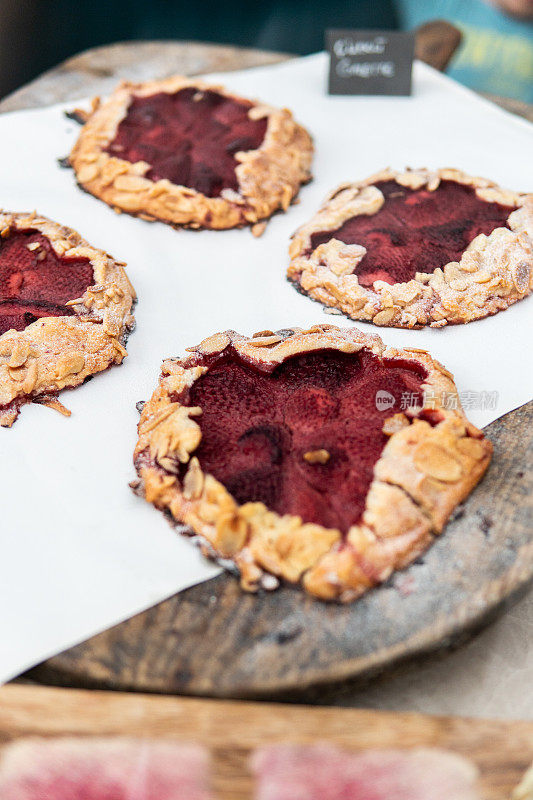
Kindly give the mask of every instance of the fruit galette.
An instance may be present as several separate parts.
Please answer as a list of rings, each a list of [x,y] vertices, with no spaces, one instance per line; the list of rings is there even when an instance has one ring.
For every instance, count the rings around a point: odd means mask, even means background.
[[[163,739],[81,736],[68,737],[36,738],[19,739],[3,746],[0,752],[0,797],[4,800],[213,800],[209,788],[209,757],[207,751],[198,746]]]
[[[116,209],[182,226],[221,229],[257,223],[269,217],[279,209],[287,210],[302,183],[309,181],[313,146],[308,132],[296,123],[287,108],[280,110],[236,96],[219,86],[211,86],[201,81],[178,77],[138,84],[122,83],[105,103],[90,114],[69,159],[81,186]]]
[[[410,328],[465,323],[496,313],[528,295],[533,287],[533,194],[523,195],[504,190],[488,180],[472,177],[454,169],[383,171],[361,182],[342,185],[332,193],[312,220],[297,231],[291,242],[288,276],[298,290],[327,306],[336,308],[354,319],[371,321],[378,325]]]
[[[230,331],[215,334],[190,350],[190,357],[164,361],[159,386],[142,410],[134,460],[139,479],[133,486],[136,492],[201,538],[209,555],[235,562],[245,589],[274,588],[280,578],[291,583],[301,582],[308,592],[322,599],[351,601],[415,559],[442,530],[454,507],[467,496],[489,465],[492,446],[463,415],[451,375],[424,350],[387,348],[377,336],[320,324],[308,330],[261,331],[249,339]]]
[[[254,753],[251,765],[259,786],[255,800],[481,800],[476,788],[478,771],[472,762],[454,753],[436,749],[422,748],[398,750],[379,749],[350,752],[326,743],[307,745],[277,744],[264,747]]]
[[[34,401],[54,407],[68,414],[57,399],[58,390],[78,385],[90,376],[122,361],[127,354],[124,345],[127,334],[133,326],[132,307],[135,295],[121,264],[102,251],[91,246],[73,230],[35,214],[19,214],[0,212],[0,426],[11,426],[22,404]]]

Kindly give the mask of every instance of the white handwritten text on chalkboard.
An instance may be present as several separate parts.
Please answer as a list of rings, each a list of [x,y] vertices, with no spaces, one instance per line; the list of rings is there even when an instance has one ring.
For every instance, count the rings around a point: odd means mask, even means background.
[[[329,30],[326,35],[327,47],[330,54],[329,94],[364,94],[407,95],[411,93],[411,77],[414,48],[414,38],[413,33],[375,31],[343,30]]]

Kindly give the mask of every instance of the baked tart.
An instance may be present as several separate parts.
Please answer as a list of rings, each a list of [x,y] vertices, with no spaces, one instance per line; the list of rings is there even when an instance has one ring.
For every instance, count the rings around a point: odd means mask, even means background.
[[[489,180],[470,176],[456,169],[395,171],[388,169],[360,182],[344,184],[331,193],[317,214],[296,232],[291,241],[288,277],[302,293],[355,319],[370,321],[377,325],[410,328],[465,323],[497,313],[527,296],[533,287],[533,194],[520,194],[502,189]]]
[[[91,246],[75,231],[36,214],[0,212],[0,425],[10,427],[17,417],[21,406],[30,402],[43,403],[69,414],[56,398],[60,389],[75,387],[91,376],[121,362],[126,355],[125,340],[134,323],[132,312],[135,294],[121,264],[103,251]]]
[[[368,749],[352,752],[327,743],[313,744],[275,744],[264,746],[254,752],[251,765],[258,784],[256,800],[482,800],[477,790],[478,769],[471,761],[455,753],[434,748],[388,749]]]
[[[142,408],[134,459],[138,477],[133,490],[202,540],[206,554],[236,565],[244,589],[275,588],[280,580],[301,585],[312,595],[325,600],[351,601],[418,557],[441,531],[454,508],[466,497],[485,472],[491,457],[491,443],[467,420],[459,404],[452,376],[424,350],[387,348],[376,335],[321,324],[306,330],[261,331],[250,338],[229,331],[215,334],[191,349],[188,358],[164,361],[159,386]]]
[[[209,788],[209,754],[204,748],[174,740],[109,736],[76,736],[20,738],[2,746],[0,753],[0,798],[7,800],[214,800]]]
[[[295,122],[289,110],[275,108],[237,96],[220,86],[213,86],[198,80],[176,76],[167,79],[136,84],[123,82],[103,105],[94,104],[69,159],[80,185],[115,209],[181,226],[222,229],[260,223],[279,209],[287,210],[302,184],[309,180],[313,146],[308,132]]]

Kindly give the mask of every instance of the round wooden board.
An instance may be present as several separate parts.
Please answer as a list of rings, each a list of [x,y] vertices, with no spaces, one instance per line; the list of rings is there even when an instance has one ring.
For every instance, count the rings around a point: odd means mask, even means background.
[[[255,596],[242,593],[235,578],[225,574],[185,591],[35,668],[28,677],[53,684],[242,698],[305,689],[314,685],[367,677],[411,657],[457,644],[520,595],[533,577],[533,535],[531,528],[533,473],[531,468],[533,401],[491,424],[485,431],[495,445],[494,459],[483,481],[453,517],[442,536],[418,562],[354,604],[345,606],[320,603],[291,587]]]

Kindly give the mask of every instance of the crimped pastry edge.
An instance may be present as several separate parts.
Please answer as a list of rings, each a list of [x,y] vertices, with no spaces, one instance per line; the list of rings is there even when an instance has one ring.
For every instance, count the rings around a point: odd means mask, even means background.
[[[88,377],[122,362],[127,353],[124,345],[128,334],[134,327],[133,306],[137,296],[126,275],[123,263],[115,260],[104,251],[92,246],[75,231],[36,213],[13,213],[0,210],[0,235],[8,236],[11,229],[38,231],[46,237],[58,256],[88,258],[93,269],[94,281],[81,298],[73,298],[69,303],[75,312],[75,316],[47,317],[36,320],[21,331],[9,330],[0,336],[0,426],[10,427],[17,417],[22,404],[34,401],[47,404],[67,413],[55,396],[59,390],[79,385]]]
[[[352,601],[418,557],[441,531],[454,508],[466,497],[481,478],[491,460],[492,444],[467,420],[459,404],[453,411],[442,407],[438,396],[456,391],[451,374],[424,350],[387,348],[378,336],[319,324],[305,331],[297,328],[277,332],[265,331],[248,338],[230,331],[215,334],[193,349],[188,359],[170,359],[164,362],[159,387],[144,405],[138,427],[139,435],[133,458],[139,478],[132,486],[136,492],[201,538],[207,556],[234,562],[240,572],[242,588],[252,591],[260,587],[275,588],[280,580],[301,584],[307,592],[324,600]],[[340,531],[308,523],[293,515],[280,515],[267,509],[262,503],[238,504],[219,481],[204,472],[194,453],[201,440],[200,428],[193,420],[202,410],[188,407],[172,399],[190,387],[208,368],[203,357],[221,352],[230,345],[251,364],[275,365],[294,355],[323,348],[355,353],[364,348],[380,358],[399,358],[422,364],[429,374],[422,388],[432,390],[432,405],[392,417],[390,437],[376,465],[361,521],[343,537]],[[434,427],[422,417],[425,411],[437,412],[440,420]],[[177,475],[179,464],[189,465],[182,483]]]
[[[223,87],[181,76],[174,76],[163,80],[138,83],[122,82],[104,104],[93,103],[93,108],[71,152],[69,160],[82,187],[114,208],[152,220],[156,219],[178,226],[197,228],[224,229],[259,223],[280,209],[286,211],[302,185],[311,179],[310,169],[313,152],[312,140],[308,132],[294,120],[289,109],[279,109],[235,95]],[[166,179],[151,181],[144,177],[151,165],[141,161],[133,163],[110,155],[104,151],[115,135],[119,124],[126,115],[131,96],[148,96],[160,92],[174,93],[189,86],[201,91],[211,90],[239,102],[254,102],[249,114],[256,119],[268,117],[267,129],[264,140],[258,149],[238,154],[239,166],[235,169],[240,191],[224,190],[220,197],[210,198],[190,188],[177,185]]]
[[[435,170],[420,169],[401,172],[390,169],[383,170],[362,181],[343,184],[330,193],[317,213],[293,235],[289,250],[290,260],[287,276],[301,292],[326,306],[335,308],[353,319],[370,321],[377,325],[402,328],[439,327],[449,324],[465,323],[497,313],[527,296],[533,288],[533,194],[519,194],[503,189],[487,179],[471,176],[457,169],[447,168]],[[347,245],[335,239],[318,246],[309,254],[313,232],[336,230],[348,219],[359,214],[375,214],[383,204],[383,195],[373,184],[386,180],[395,180],[401,185],[415,189],[425,186],[433,192],[443,180],[451,180],[474,187],[479,198],[516,207],[507,219],[510,229],[498,227],[488,236],[482,234],[476,237],[465,250],[459,262],[451,262],[431,273],[417,273],[416,279],[391,285],[383,281],[375,281],[372,288],[361,287],[353,270],[366,253],[366,249],[357,244]]]

